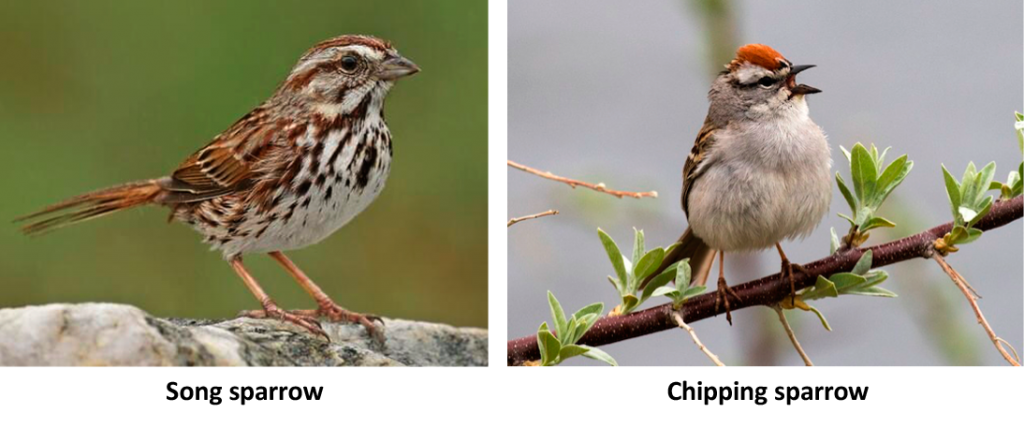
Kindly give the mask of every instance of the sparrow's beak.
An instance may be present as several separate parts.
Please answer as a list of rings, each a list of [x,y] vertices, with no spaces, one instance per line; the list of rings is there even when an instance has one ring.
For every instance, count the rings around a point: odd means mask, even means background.
[[[791,68],[789,76],[788,83],[790,86],[791,95],[803,95],[823,92],[821,90],[804,84],[795,84],[795,76],[801,72],[816,66],[814,65],[796,65]]]
[[[394,80],[417,73],[421,70],[415,63],[397,54],[388,58],[383,62],[378,74],[379,78],[386,80]]]

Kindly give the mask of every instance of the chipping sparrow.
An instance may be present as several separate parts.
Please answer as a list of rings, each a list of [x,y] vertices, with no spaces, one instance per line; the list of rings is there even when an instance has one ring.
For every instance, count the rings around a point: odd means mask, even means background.
[[[821,92],[815,88],[795,82],[795,75],[813,66],[795,65],[766,45],[753,44],[740,47],[735,57],[713,83],[708,96],[710,103],[708,114],[683,170],[682,205],[690,226],[679,240],[680,245],[666,257],[661,270],[674,262],[689,257],[696,281],[704,282],[716,251],[719,255],[718,299],[724,302],[728,321],[732,324],[727,293],[739,298],[726,284],[724,277],[724,253],[760,250],[776,246],[782,259],[782,275],[788,275],[794,291],[793,267],[803,270],[801,266],[789,262],[781,248],[779,241],[808,236],[827,212],[831,200],[830,149],[823,131],[809,117],[805,95]]]
[[[170,176],[124,184],[77,196],[19,220],[38,219],[22,228],[27,234],[39,233],[141,205],[162,205],[171,209],[171,218],[192,226],[205,237],[205,242],[221,252],[264,309],[243,314],[255,317],[270,317],[292,322],[326,338],[315,317],[361,323],[376,340],[383,341],[383,336],[372,321],[380,318],[349,312],[336,304],[280,251],[303,248],[325,239],[366,208],[380,194],[390,169],[392,150],[391,137],[383,116],[384,99],[396,80],[420,71],[417,66],[397,53],[388,42],[368,36],[340,36],[315,45],[301,57],[287,78],[268,99],[183,162]],[[242,254],[267,253],[282,265],[317,302],[318,310],[283,311],[274,303],[242,264]]]

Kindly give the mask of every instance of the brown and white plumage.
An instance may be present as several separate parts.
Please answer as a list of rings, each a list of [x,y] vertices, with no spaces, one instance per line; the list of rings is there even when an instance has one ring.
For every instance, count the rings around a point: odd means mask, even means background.
[[[684,166],[681,204],[690,224],[674,251],[665,257],[660,270],[684,258],[689,258],[695,281],[705,282],[716,252],[724,259],[723,253],[754,251],[776,246],[782,256],[784,273],[788,272],[792,283],[792,265],[781,251],[780,241],[807,236],[826,214],[831,199],[830,154],[824,132],[809,118],[805,95],[821,91],[795,82],[795,75],[813,66],[795,66],[775,50],[765,45],[754,44],[740,47],[733,59],[713,83],[708,96],[710,103],[708,114]],[[720,265],[719,292],[729,311],[724,275]]]
[[[272,96],[182,162],[170,175],[156,179],[122,185],[81,195],[21,219],[35,221],[22,228],[27,233],[37,233],[137,206],[152,204],[170,207],[172,218],[194,227],[239,270],[243,253],[270,253],[277,258],[281,251],[305,247],[324,239],[366,208],[381,191],[390,169],[392,151],[391,136],[384,119],[383,103],[395,80],[420,71],[416,65],[398,54],[388,42],[372,37],[347,35],[320,42],[304,54]],[[312,293],[324,309],[324,296],[314,284]],[[251,289],[256,284],[240,272]],[[274,303],[262,302],[269,313]],[[292,321],[287,315],[271,314]],[[281,261],[290,270],[298,268]]]

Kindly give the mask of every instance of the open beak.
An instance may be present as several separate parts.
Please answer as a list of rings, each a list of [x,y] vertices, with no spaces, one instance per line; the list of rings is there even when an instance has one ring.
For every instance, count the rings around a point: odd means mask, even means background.
[[[801,72],[816,66],[814,65],[796,65],[791,68],[788,80],[792,96],[799,95],[813,94],[822,92],[821,90],[804,84],[795,84],[795,76]]]
[[[378,76],[382,79],[387,80],[394,80],[417,73],[421,70],[415,63],[399,55],[395,55],[386,59],[383,63],[381,68],[378,72]]]

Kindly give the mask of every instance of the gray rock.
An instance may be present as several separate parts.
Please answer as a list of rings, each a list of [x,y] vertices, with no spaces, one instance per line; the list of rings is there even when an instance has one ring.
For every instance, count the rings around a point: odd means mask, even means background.
[[[462,328],[423,322],[385,319],[386,347],[382,349],[370,339],[362,326],[322,322],[322,327],[330,338],[330,342],[292,324],[273,320],[242,318],[223,320],[163,319],[154,317],[135,307],[117,304],[89,303],[85,304],[55,304],[0,310],[0,365],[113,366],[482,366],[487,364],[487,330],[475,328]]]

